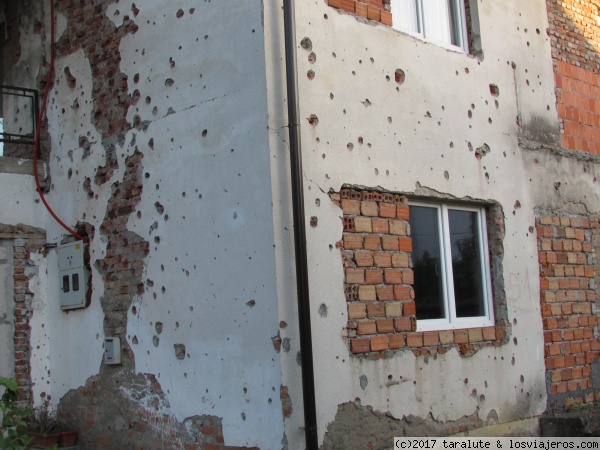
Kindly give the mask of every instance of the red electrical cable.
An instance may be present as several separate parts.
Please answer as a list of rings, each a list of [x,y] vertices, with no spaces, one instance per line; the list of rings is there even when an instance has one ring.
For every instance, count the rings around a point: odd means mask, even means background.
[[[40,110],[35,132],[33,161],[34,175],[37,191],[40,198],[48,211],[57,222],[66,230],[78,239],[87,242],[88,239],[82,237],[61,220],[52,209],[46,200],[43,194],[39,179],[37,163],[39,150],[40,141],[41,125],[45,111],[51,85],[55,58],[54,48],[55,34],[54,0],[50,0],[51,27],[50,56],[50,64],[45,91]]]

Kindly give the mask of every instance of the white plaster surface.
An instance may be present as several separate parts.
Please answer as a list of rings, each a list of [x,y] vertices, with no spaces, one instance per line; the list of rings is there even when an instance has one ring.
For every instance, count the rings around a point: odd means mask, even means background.
[[[493,409],[501,423],[535,415],[546,409],[542,324],[540,316],[536,237],[528,231],[534,220],[530,183],[517,141],[534,127],[548,140],[557,134],[553,78],[544,2],[535,1],[525,9],[519,2],[479,3],[484,59],[480,59],[425,43],[385,26],[360,19],[327,6],[325,1],[298,2],[296,11],[306,217],[317,216],[318,227],[307,226],[308,251],[318,423],[320,440],[335,417],[338,405],[360,398],[362,404],[399,418],[412,414],[440,421],[452,421],[476,412],[483,421]],[[410,350],[384,360],[366,360],[350,356],[343,334],[347,319],[341,258],[334,244],[342,238],[341,210],[328,199],[328,190],[338,191],[346,183],[412,194],[428,192],[425,187],[457,198],[485,200],[500,203],[506,218],[504,277],[512,341],[498,348],[488,347],[465,359],[454,350],[434,358],[416,358]],[[290,196],[284,179],[285,161],[286,117],[279,113],[286,108],[278,99],[283,65],[269,65],[270,108],[273,179],[279,180],[275,206],[277,246],[287,246]],[[276,33],[267,46],[283,41],[276,3],[267,2],[267,34]],[[282,355],[285,385],[300,386],[300,374],[290,354]],[[298,431],[303,421],[299,408],[286,423],[286,434],[297,436],[290,448],[303,448]],[[285,266],[285,256],[280,249],[277,256],[281,292],[295,279]],[[486,143],[492,151],[481,159],[475,158],[475,149]],[[280,308],[281,319],[294,323],[294,309]],[[394,81],[395,69],[403,69],[407,79],[401,86]],[[312,50],[300,48],[300,41],[307,36],[312,42]],[[491,96],[489,84],[498,85],[500,97]],[[326,318],[317,313],[321,304],[328,306]],[[307,123],[312,113],[319,118],[317,126]],[[369,380],[364,390],[358,381],[362,374]],[[309,63],[309,51],[315,52],[317,62]],[[291,395],[295,403],[301,392],[297,387]],[[306,76],[309,70],[316,72],[313,81]],[[527,128],[519,129],[516,117]],[[522,208],[513,209],[517,199]]]
[[[0,376],[10,378],[14,377],[14,315],[13,284],[12,279],[13,273],[12,240],[0,240]]]

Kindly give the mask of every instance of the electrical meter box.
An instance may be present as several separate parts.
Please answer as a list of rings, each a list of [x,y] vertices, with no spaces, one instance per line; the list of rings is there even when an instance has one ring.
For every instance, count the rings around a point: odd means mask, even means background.
[[[63,310],[86,308],[87,276],[84,264],[84,253],[85,245],[83,241],[76,241],[59,245],[58,250],[59,282],[60,289],[59,296],[61,308]]]
[[[104,352],[104,359],[106,364],[114,365],[121,364],[121,354],[120,337],[105,337]]]

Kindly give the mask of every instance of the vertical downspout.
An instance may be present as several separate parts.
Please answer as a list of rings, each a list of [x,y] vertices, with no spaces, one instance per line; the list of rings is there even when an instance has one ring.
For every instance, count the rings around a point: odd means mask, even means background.
[[[287,92],[292,191],[294,234],[299,324],[304,411],[306,449],[311,450],[318,449],[315,390],[311,328],[308,273],[304,202],[302,161],[299,116],[298,85],[296,50],[295,4],[294,0],[284,0],[284,22]]]

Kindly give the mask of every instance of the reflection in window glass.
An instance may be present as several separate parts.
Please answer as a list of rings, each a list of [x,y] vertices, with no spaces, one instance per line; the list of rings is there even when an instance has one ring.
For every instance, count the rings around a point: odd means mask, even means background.
[[[438,208],[411,206],[410,211],[410,222],[413,251],[414,288],[415,294],[417,315],[418,319],[439,319],[446,317],[444,306],[442,276],[442,271],[440,263],[440,243],[438,229]]]
[[[456,312],[456,317],[476,317],[485,315],[484,295],[483,291],[480,254],[480,239],[478,231],[478,218],[476,212],[449,209],[448,212],[454,289]]]

